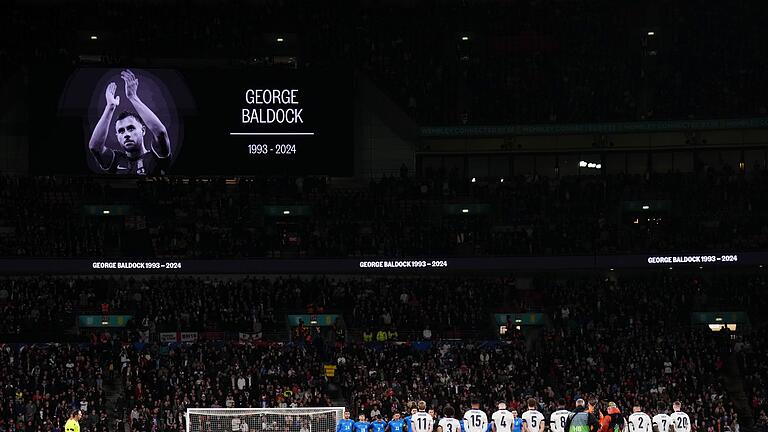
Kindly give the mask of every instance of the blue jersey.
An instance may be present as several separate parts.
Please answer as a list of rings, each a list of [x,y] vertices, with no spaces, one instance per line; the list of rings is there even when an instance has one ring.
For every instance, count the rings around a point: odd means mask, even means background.
[[[373,432],[384,432],[387,425],[387,422],[380,420],[379,420],[372,422],[371,425]]]
[[[357,421],[359,422],[354,423],[355,432],[367,432],[371,425],[369,422],[363,422]]]
[[[513,420],[513,432],[522,432],[523,420],[523,419],[518,417]]]
[[[412,432],[411,419],[412,416],[410,415],[406,417],[405,418],[405,423],[408,429],[408,432]]]
[[[353,430],[355,423],[353,420],[349,419],[342,419],[337,423],[336,432],[353,432]]]
[[[393,420],[389,422],[389,425],[391,432],[403,432],[404,422],[404,420],[400,419],[398,420]]]

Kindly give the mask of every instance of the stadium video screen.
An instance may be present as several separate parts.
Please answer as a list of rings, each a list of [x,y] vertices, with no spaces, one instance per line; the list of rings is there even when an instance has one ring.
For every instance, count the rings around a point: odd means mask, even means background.
[[[82,68],[54,73],[47,73],[34,77],[30,118],[31,170],[37,174],[89,174],[111,176],[206,175],[314,174],[350,175],[352,171],[352,120],[351,73],[282,70],[274,71],[239,69],[158,69],[125,67],[121,68]]]

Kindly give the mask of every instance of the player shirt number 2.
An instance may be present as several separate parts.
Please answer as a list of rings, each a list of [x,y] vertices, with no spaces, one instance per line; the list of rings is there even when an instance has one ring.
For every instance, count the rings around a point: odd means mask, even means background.
[[[630,415],[627,422],[629,427],[629,432],[652,432],[652,420],[647,414],[638,412]]]

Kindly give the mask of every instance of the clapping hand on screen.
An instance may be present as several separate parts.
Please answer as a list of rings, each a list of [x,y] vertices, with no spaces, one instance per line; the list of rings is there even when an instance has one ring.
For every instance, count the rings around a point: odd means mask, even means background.
[[[120,101],[120,97],[115,95],[117,86],[113,81],[107,87],[105,94],[106,100],[108,106],[115,107],[119,105]]]
[[[126,96],[130,99],[137,98],[138,78],[129,70],[125,70],[120,74],[125,83],[126,89],[125,87]]]

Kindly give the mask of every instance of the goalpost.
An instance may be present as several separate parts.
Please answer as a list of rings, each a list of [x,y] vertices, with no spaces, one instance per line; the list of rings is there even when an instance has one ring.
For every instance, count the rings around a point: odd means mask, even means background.
[[[335,432],[337,422],[343,418],[345,407],[324,407],[322,408],[188,408],[185,414],[186,426],[186,432]]]

